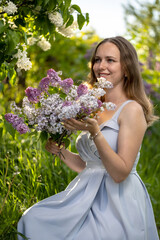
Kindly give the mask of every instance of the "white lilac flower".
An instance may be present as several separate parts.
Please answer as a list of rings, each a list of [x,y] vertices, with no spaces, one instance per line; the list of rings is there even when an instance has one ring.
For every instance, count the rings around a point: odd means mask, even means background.
[[[98,82],[95,83],[95,86],[97,86],[101,88],[113,88],[113,84],[109,81],[108,81],[103,77],[97,78]]]
[[[104,102],[103,104],[104,108],[106,108],[108,110],[115,110],[116,106],[114,103],[110,102]]]
[[[93,96],[86,95],[82,95],[79,99],[81,106],[85,106],[83,107],[88,108],[94,109],[98,108],[98,105],[97,98],[96,98]]]
[[[40,100],[41,104],[41,111],[46,115],[48,115],[52,113],[53,111],[54,113],[55,114],[59,114],[60,110],[61,112],[61,108],[63,104],[62,98],[61,100],[58,94],[53,94],[55,95],[50,95],[46,100],[43,96]]]
[[[69,92],[67,97],[66,98],[67,101],[71,101],[72,99],[76,99],[78,96],[77,90],[78,86],[72,85],[71,89],[70,87],[70,92]]]
[[[38,126],[35,128],[40,131],[41,131],[45,130],[47,125],[48,125],[48,119],[47,118],[43,116],[39,116],[38,119],[38,123],[37,121]]]
[[[55,25],[57,27],[61,27],[63,24],[63,20],[62,15],[58,12],[52,12],[48,14],[48,17],[51,23]]]
[[[27,54],[26,50],[22,51],[19,49],[18,50],[17,54],[14,55],[15,58],[18,58],[18,60],[16,64],[18,68],[19,69],[21,70],[22,69],[26,70],[24,71],[28,70],[32,68],[32,64],[30,60],[27,56]]]
[[[81,107],[79,103],[75,103],[75,104],[68,106],[64,106],[61,111],[59,115],[58,116],[59,119],[61,120],[71,118],[75,118],[77,114],[80,110]]]
[[[57,131],[55,127],[51,126],[47,126],[47,129],[46,129],[49,133],[56,134]]]
[[[46,130],[50,133],[54,134],[58,132],[59,133],[61,134],[61,132],[62,134],[65,129],[63,125],[59,122],[57,123],[55,123],[51,125],[50,124],[46,126]]]
[[[17,53],[12,56],[16,58],[21,58],[22,57],[24,53],[19,49],[18,49]],[[18,47],[19,46],[16,46],[16,50]]]
[[[9,27],[12,29],[16,29],[17,27],[13,21],[8,20]]]
[[[48,41],[43,37],[41,37],[39,42],[36,44],[44,51],[46,51],[50,49],[51,47],[51,45],[49,41]]]
[[[62,71],[58,71],[57,73],[58,75],[62,75]]]
[[[104,89],[100,88],[94,88],[90,90],[90,94],[98,98],[100,98],[100,97],[105,95],[105,93],[106,93]]]
[[[30,125],[34,125],[36,121],[36,109],[32,108],[28,107],[30,106],[25,106],[23,109],[24,114],[25,114],[28,119]]]
[[[49,123],[50,121],[51,126],[54,126],[58,119],[58,117],[53,113],[52,113],[49,118]]]
[[[61,104],[57,105],[58,106],[54,109],[54,113],[58,116],[58,114],[60,114],[62,110],[63,102]]]
[[[61,134],[62,134],[65,128],[64,127],[61,123],[57,123],[56,129],[58,133],[59,132]]]
[[[23,112],[28,119],[30,125],[34,125],[36,121],[36,117],[38,113],[38,109],[35,109],[35,108],[34,104],[31,104],[26,96],[25,98],[24,96],[22,104]]]
[[[11,111],[12,111],[17,114],[22,114],[22,112],[21,108],[17,107],[17,106],[15,102],[11,102],[10,107]]]
[[[24,55],[22,58],[18,59],[17,63],[16,63],[18,68],[20,69],[24,69],[26,71],[31,69],[32,68],[32,64],[29,58],[26,58]]]
[[[104,107],[100,107],[100,111],[103,112],[104,111]]]
[[[3,7],[3,11],[7,13],[8,15],[15,14],[17,12],[17,8],[15,4],[13,2],[9,1],[7,4],[9,5]]]
[[[62,27],[57,28],[57,32],[58,32],[62,35],[69,38],[73,36],[74,36],[75,32],[78,28],[78,26],[77,22],[72,22],[74,23],[66,28],[66,25],[60,26]]]
[[[37,39],[33,37],[31,37],[27,39],[27,44],[30,46],[34,45],[37,41]]]

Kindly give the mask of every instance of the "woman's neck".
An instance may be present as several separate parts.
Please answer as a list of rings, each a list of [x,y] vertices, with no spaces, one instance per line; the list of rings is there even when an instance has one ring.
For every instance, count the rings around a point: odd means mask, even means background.
[[[105,102],[111,102],[117,105],[118,105],[128,100],[128,99],[125,93],[123,92],[125,91],[115,89],[113,88],[114,89],[110,89],[108,90],[107,88],[105,98]]]

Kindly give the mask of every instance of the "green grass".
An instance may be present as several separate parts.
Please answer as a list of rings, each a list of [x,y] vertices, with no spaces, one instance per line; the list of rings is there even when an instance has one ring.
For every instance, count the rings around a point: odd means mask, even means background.
[[[28,207],[41,200],[65,189],[68,183],[77,175],[57,159],[53,164],[53,156],[45,150],[44,146],[39,139],[39,135],[28,135],[28,134],[21,136],[16,134],[14,139],[7,133],[3,130],[0,148],[0,193],[1,191],[0,200],[0,239],[7,240],[17,240],[17,233],[16,231],[17,223],[22,214]],[[146,133],[141,152],[141,157],[138,166],[138,171],[149,192],[153,206],[158,230],[160,234],[160,214],[159,216],[160,208],[160,180],[159,176],[160,168],[160,150],[158,144],[160,140],[160,126],[158,122],[151,128]],[[75,141],[71,140],[70,150],[76,152]]]

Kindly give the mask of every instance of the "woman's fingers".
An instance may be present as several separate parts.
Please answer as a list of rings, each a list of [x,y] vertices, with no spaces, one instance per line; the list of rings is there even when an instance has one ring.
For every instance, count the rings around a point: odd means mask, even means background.
[[[64,146],[65,145],[61,144],[60,148],[56,142],[55,141],[54,143],[52,139],[49,139],[46,144],[45,149],[51,153],[58,154],[60,151]]]
[[[88,118],[89,119],[81,120],[77,120],[72,118],[70,119],[66,119],[64,122],[64,124],[65,128],[66,128],[72,131],[73,130],[85,130],[90,131],[93,127],[97,126],[96,127],[98,126],[97,120]]]

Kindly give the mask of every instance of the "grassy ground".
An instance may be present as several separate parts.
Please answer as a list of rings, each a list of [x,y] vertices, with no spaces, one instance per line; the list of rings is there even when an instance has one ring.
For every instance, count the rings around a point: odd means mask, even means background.
[[[7,240],[16,240],[16,229],[17,223],[20,217],[25,210],[26,209],[35,203],[45,198],[65,189],[68,184],[76,175],[76,173],[68,169],[64,164],[57,161],[53,165],[53,156],[44,150],[44,146],[38,138],[38,135],[29,135],[21,136],[17,134],[14,140],[12,138],[9,134],[3,131],[3,136],[1,136],[0,155],[0,190],[1,194],[0,199],[0,239]],[[160,233],[160,187],[160,180],[159,176],[160,168],[160,150],[158,145],[160,138],[160,129],[159,122],[147,131],[143,144],[140,161],[138,165],[138,171],[148,190],[151,198],[156,219],[157,227]],[[75,143],[73,139],[71,142],[70,149],[75,152]]]

